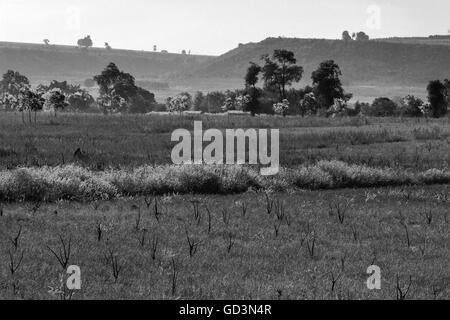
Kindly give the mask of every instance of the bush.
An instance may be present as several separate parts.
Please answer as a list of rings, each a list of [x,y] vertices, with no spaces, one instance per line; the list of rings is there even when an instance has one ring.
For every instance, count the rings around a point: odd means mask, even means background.
[[[364,111],[366,115],[370,116],[379,117],[386,117],[393,116],[396,114],[398,106],[390,99],[385,97],[381,97],[374,100],[374,101],[370,107],[371,108],[366,108],[362,111]]]

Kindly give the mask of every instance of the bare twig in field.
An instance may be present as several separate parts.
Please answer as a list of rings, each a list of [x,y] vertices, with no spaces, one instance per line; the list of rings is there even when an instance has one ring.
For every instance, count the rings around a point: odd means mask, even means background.
[[[150,209],[150,207],[153,202],[153,197],[146,197],[145,196],[144,201],[147,207],[147,209]]]
[[[8,267],[9,267],[9,270],[12,276],[17,272],[23,260],[24,254],[23,250],[18,261],[15,258],[15,256],[13,252],[11,251],[9,251],[9,259],[10,259]]]
[[[402,222],[402,225],[405,231],[406,241],[408,249],[409,248],[411,247],[411,243],[409,230],[407,222],[405,221],[406,222]]]
[[[151,246],[151,254],[152,260],[156,260],[156,256],[158,248],[159,243],[159,239],[157,235],[155,233],[152,237]]]
[[[141,214],[141,210],[140,206],[136,205],[133,205],[132,208],[133,210],[137,210],[137,214],[135,220],[135,228],[134,228],[137,233],[140,229],[140,225],[142,217]]]
[[[174,257],[173,259],[172,257],[172,262],[171,267],[172,265],[171,285],[171,292],[172,296],[175,296],[176,294],[177,288],[177,284],[179,272],[177,264]]]
[[[435,284],[433,284],[431,288],[432,290],[433,298],[434,300],[438,300],[442,292],[444,292],[445,288],[446,287],[441,287]]]
[[[280,229],[281,227],[282,221],[279,221],[279,220],[274,223],[275,238],[278,238]]]
[[[212,229],[212,215],[210,209],[209,210],[208,206],[205,206],[208,218],[208,234],[211,233]]]
[[[160,210],[158,203],[158,199],[156,196],[154,199],[153,214],[157,221],[158,222],[160,222],[160,218],[162,214],[162,212]]]
[[[317,239],[316,231],[314,230],[313,230],[309,232],[309,233],[306,237],[306,243],[308,252],[311,258],[314,258],[315,254],[316,243]]]
[[[359,238],[359,232],[356,225],[354,224],[353,224],[350,226],[354,241],[357,242]]]
[[[244,219],[246,217],[248,209],[248,204],[246,202],[240,201],[237,203],[241,210],[241,215]]]
[[[228,234],[227,243],[227,248],[226,248],[228,253],[230,253],[232,249],[235,244],[235,240],[233,238],[233,234],[231,232]]]
[[[146,235],[148,230],[145,228],[143,229],[142,230],[141,237],[139,239],[139,243],[141,247],[144,247],[146,242]]]
[[[191,203],[193,206],[193,218],[197,225],[200,225],[202,220],[202,215],[200,209],[200,204],[201,204],[200,200],[194,199],[196,200],[192,200]]]
[[[222,219],[225,225],[225,226],[229,226],[230,220],[230,215],[227,209],[228,208],[224,208],[223,210],[222,208]]]
[[[48,246],[47,247],[49,250],[55,257],[63,269],[64,270],[66,270],[69,264],[69,262],[71,254],[71,239],[70,237],[68,241],[64,239],[61,235],[59,235],[60,245],[57,252]]]
[[[431,225],[433,220],[433,213],[432,209],[428,209],[430,210],[427,210],[423,212],[421,212],[421,214],[424,218],[427,224],[427,225]]]
[[[397,300],[405,300],[410,290],[412,283],[412,276],[409,276],[409,282],[406,288],[405,290],[405,288],[401,286],[399,277],[397,274],[396,281],[396,294]]]
[[[340,273],[336,276],[334,273],[335,272],[330,272],[331,282],[331,289],[330,287],[331,292],[334,292],[335,290],[336,285],[338,281],[341,277],[342,276],[342,272]]]
[[[337,215],[338,221],[342,224],[344,224],[348,210],[350,207],[353,200],[354,199],[347,199],[347,200],[340,202],[342,201],[335,201],[328,204],[329,206],[329,215],[332,216]]]
[[[284,205],[281,200],[278,199],[275,203],[274,205],[274,209],[276,216],[277,220],[282,221],[284,220],[285,216],[285,210]]]
[[[21,236],[22,231],[22,227],[20,224],[18,232],[15,237],[10,237],[10,239],[9,239],[13,246],[15,251],[17,251],[19,245],[19,241]]]
[[[120,273],[122,270],[122,265],[120,264],[118,255],[110,248],[108,248],[108,251],[106,255],[105,253],[105,260],[109,266],[110,266],[115,283],[117,283]]]
[[[103,231],[103,227],[101,222],[97,222],[96,227],[97,240],[99,243],[102,239]]]
[[[187,240],[189,247],[189,254],[191,259],[196,253],[198,249],[198,247],[202,242],[201,240],[197,241],[191,238],[187,229],[186,227],[185,231]]]
[[[270,216],[272,214],[274,205],[274,201],[269,197],[268,193],[265,193],[266,203],[266,210],[268,215]]]

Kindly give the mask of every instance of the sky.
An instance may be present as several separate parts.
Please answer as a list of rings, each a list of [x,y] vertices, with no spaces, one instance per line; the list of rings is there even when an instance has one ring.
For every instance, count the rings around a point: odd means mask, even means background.
[[[327,38],[336,39],[341,37],[342,31],[347,30],[351,32],[364,31],[372,38],[398,36],[427,36],[431,34],[448,34],[450,27],[450,0],[271,0],[94,0],[0,0],[0,41],[42,43],[43,39],[49,39],[52,44],[75,45],[79,38],[90,35],[94,42],[94,46],[103,46],[106,41],[114,48],[142,50],[153,50],[154,45],[160,50],[179,53],[184,50],[197,54],[220,55],[236,47],[239,43],[258,42],[268,37]]]

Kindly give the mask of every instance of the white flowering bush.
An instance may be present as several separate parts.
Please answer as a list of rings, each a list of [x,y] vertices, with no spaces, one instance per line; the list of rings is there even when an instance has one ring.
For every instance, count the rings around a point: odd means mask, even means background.
[[[190,95],[185,93],[176,96],[167,100],[167,107],[169,112],[177,112],[181,113],[190,109],[191,109],[192,105],[192,99]]]
[[[19,98],[9,93],[3,93],[1,94],[0,95],[0,104],[4,110],[13,110],[18,109],[19,105]]]
[[[418,184],[450,183],[450,171],[446,170],[431,169],[421,173],[411,173],[407,171],[367,167],[363,165],[352,165],[339,161],[321,161],[314,165],[306,166],[290,169],[281,168],[279,175],[269,177],[261,176],[255,168],[235,165],[205,166],[190,165],[153,167],[147,166],[131,169],[122,169],[94,172],[75,165],[53,167],[25,168],[0,171],[0,200],[13,201],[49,201],[68,200],[87,201],[112,199],[123,196],[136,196],[153,194],[196,193],[231,194],[261,189],[276,191],[288,190],[294,187],[311,190],[350,187],[369,187]]]
[[[285,99],[281,102],[277,103],[273,105],[273,109],[275,113],[284,116],[286,116],[289,109],[289,101],[286,99]]]

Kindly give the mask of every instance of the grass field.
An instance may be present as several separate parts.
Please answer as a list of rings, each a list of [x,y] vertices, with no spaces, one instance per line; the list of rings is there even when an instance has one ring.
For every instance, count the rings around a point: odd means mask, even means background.
[[[116,116],[59,114],[56,118],[40,113],[35,124],[23,125],[20,114],[0,113],[0,279],[0,298],[27,299],[331,299],[450,299],[449,243],[450,163],[450,122],[448,118],[437,120],[414,119],[259,117],[251,118],[220,116]],[[193,120],[202,120],[204,128],[280,128],[280,158],[283,169],[278,178],[262,180],[248,168],[228,173],[218,183],[214,169],[203,168],[188,174],[182,169],[170,169],[171,133],[176,128],[193,129]],[[69,292],[63,285],[67,265],[79,265],[82,275],[82,290]],[[367,269],[370,265],[380,266],[382,278],[381,290],[367,290]],[[110,190],[110,182],[115,188],[107,200],[95,190]],[[57,177],[62,190],[46,182]],[[84,151],[82,159],[72,156],[78,147]],[[140,169],[148,179],[144,184],[138,173]]]

